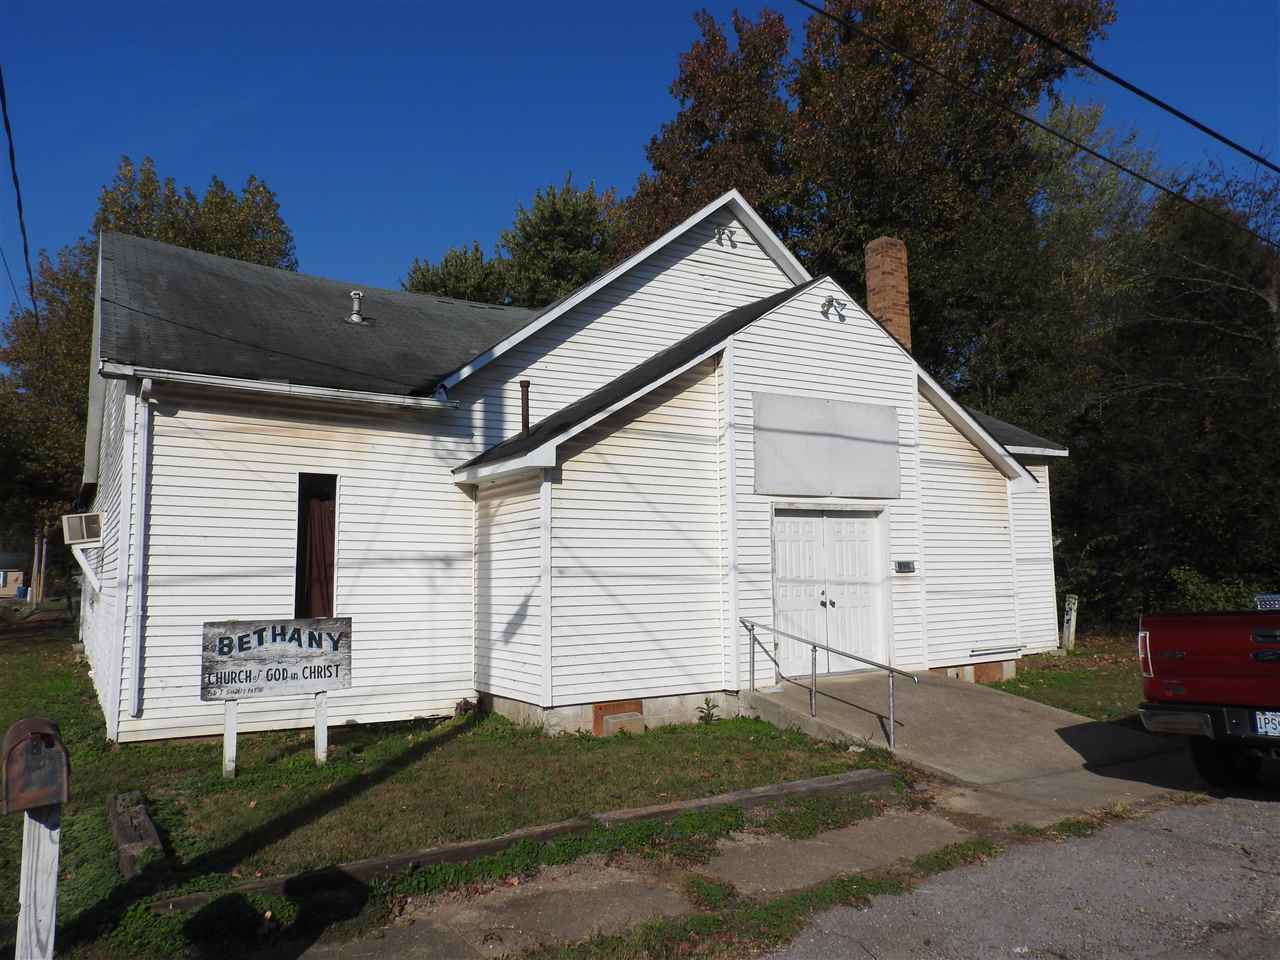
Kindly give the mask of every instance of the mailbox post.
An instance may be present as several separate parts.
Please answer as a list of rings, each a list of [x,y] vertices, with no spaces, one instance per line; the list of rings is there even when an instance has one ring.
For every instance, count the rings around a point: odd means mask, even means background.
[[[61,808],[69,797],[69,760],[55,723],[42,718],[27,718],[13,725],[7,732],[0,747],[0,782],[4,815],[19,812],[24,814],[23,842],[19,892],[20,908],[15,957],[45,960],[54,956]]]

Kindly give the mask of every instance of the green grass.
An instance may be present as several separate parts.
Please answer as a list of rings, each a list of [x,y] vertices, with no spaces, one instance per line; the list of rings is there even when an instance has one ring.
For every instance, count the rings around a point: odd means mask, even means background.
[[[722,910],[737,898],[737,892],[733,884],[694,874],[686,880],[685,890],[690,899],[701,908],[709,910]]]
[[[767,830],[792,839],[811,838],[819,833],[848,826],[875,815],[878,811],[874,804],[862,794],[832,795],[813,796],[789,800],[772,808],[757,824]]]
[[[793,938],[815,914],[839,906],[866,907],[873,896],[902,894],[910,888],[903,879],[857,875],[843,875],[812,888],[759,903],[726,898],[724,907],[708,912],[643,924],[618,934],[598,936],[578,944],[538,948],[524,955],[532,960],[639,960],[643,958],[722,958],[747,956],[782,944]]]
[[[1110,821],[1125,819],[1133,815],[1122,803],[1110,808],[1094,811],[1087,815],[1068,817],[1044,827],[1037,827],[1024,823],[1013,823],[1009,829],[1013,835],[1026,839],[1078,839],[1090,836],[1098,831]]]
[[[759,902],[741,899],[732,887],[697,875],[687,880],[686,891],[705,912],[642,924],[614,935],[600,935],[577,944],[540,947],[522,955],[528,960],[673,960],[679,958],[722,960],[754,955],[780,946],[793,939],[816,914],[838,906],[868,907],[872,897],[908,894],[914,885],[936,874],[997,856],[1002,849],[986,838],[976,838],[948,846],[915,859],[907,870],[891,870],[883,873],[842,875],[808,889]]]
[[[540,867],[568,863],[591,854],[633,853],[652,858],[664,857],[684,863],[703,863],[714,854],[716,841],[744,827],[744,817],[741,808],[727,806],[709,810],[687,812],[668,821],[648,820],[604,827],[543,842],[520,841],[500,853],[461,863],[432,865],[412,871],[389,882],[386,891],[393,894],[426,895],[514,876],[531,877]]]
[[[133,905],[165,884],[157,870],[128,885],[118,876],[104,809],[109,795],[131,789],[143,790],[166,845],[172,883],[182,891],[222,889],[239,881],[456,841],[493,836],[524,826],[567,819],[587,812],[676,801],[774,782],[825,775],[889,763],[877,754],[862,756],[745,718],[662,728],[634,737],[547,736],[494,717],[333,728],[331,759],[324,768],[313,765],[310,731],[241,735],[238,751],[241,775],[229,782],[221,777],[218,739],[117,745],[107,743],[100,709],[84,664],[75,663],[68,629],[31,629],[13,623],[0,629],[0,731],[24,715],[44,715],[58,721],[72,761],[71,801],[64,811],[59,911],[61,947],[97,942],[100,955],[111,956],[109,933]],[[0,819],[0,955],[11,938],[15,915],[21,817]],[[672,856],[693,856],[708,839],[695,832],[665,841]]]
[[[912,868],[915,873],[924,876],[929,876],[965,865],[988,859],[998,854],[1001,848],[986,838],[975,838],[951,844],[917,857],[912,862]]]
[[[1070,711],[1097,720],[1110,721],[1132,716],[1143,698],[1141,679],[1132,642],[1127,637],[1089,637],[1081,639],[1076,650],[1066,658],[1040,655],[1026,657],[1018,662],[1018,677],[990,684],[995,688]]]

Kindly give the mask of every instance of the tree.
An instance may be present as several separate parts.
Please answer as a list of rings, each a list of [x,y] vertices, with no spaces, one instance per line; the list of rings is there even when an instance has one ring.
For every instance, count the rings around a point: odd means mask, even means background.
[[[179,190],[172,178],[159,179],[153,159],[147,156],[139,168],[126,156],[122,158],[112,183],[102,188],[92,227],[94,233],[111,230],[267,266],[296,271],[297,267],[293,236],[280,214],[277,197],[265,184],[251,174],[239,194],[229,188],[215,175],[202,198],[188,186]]]
[[[1239,601],[1248,591],[1280,585],[1271,545],[1280,533],[1273,505],[1280,494],[1280,456],[1265,441],[1280,410],[1277,397],[1276,253],[1231,222],[1274,236],[1280,196],[1273,181],[1244,181],[1208,169],[1180,185],[1217,217],[1160,194],[1046,136],[1036,146],[1044,162],[1034,205],[1036,243],[1025,268],[1036,295],[1025,314],[988,325],[966,372],[966,399],[995,414],[1067,442],[1073,455],[1053,470],[1056,571],[1066,591],[1082,594],[1093,617],[1131,622],[1144,609]],[[1132,133],[1122,136],[1102,126],[1101,110],[1062,106],[1050,113],[1050,125],[1148,175],[1169,180]]]
[[[607,267],[611,255],[613,192],[598,192],[593,182],[583,189],[574,186],[570,175],[558,189],[554,184],[536,192],[530,207],[519,204],[511,227],[501,232],[496,256],[487,259],[476,240],[468,247],[450,248],[437,264],[415,258],[403,286],[408,291],[436,294],[481,302],[540,307],[560,298],[597,276]]]
[[[1094,574],[1091,584],[1115,610],[1133,613],[1152,604],[1178,604],[1189,580],[1211,585],[1238,582],[1274,590],[1280,583],[1274,548],[1280,529],[1275,505],[1280,495],[1280,453],[1268,441],[1280,412],[1276,311],[1277,251],[1233,226],[1230,221],[1266,230],[1280,212],[1275,181],[1244,181],[1207,172],[1184,186],[1199,202],[1225,216],[1228,222],[1164,196],[1152,205],[1140,259],[1141,301],[1114,326],[1103,362],[1105,366],[1081,432],[1096,467],[1088,487],[1072,493],[1074,537],[1101,544],[1095,555],[1125,574],[1119,581]]]
[[[26,528],[46,525],[68,508],[79,481],[82,462],[93,302],[96,248],[89,240],[81,240],[61,249],[54,259],[41,252],[35,284],[40,320],[29,310],[12,310],[0,349],[0,362],[6,369],[0,379],[0,450],[4,451],[5,470],[0,472],[0,526]]]
[[[613,192],[598,193],[593,182],[583,189],[574,187],[568,175],[559,190],[553,184],[535,193],[531,207],[518,206],[512,227],[502,232],[499,242],[509,261],[508,291],[514,303],[522,306],[540,307],[560,298],[599,275],[607,266],[610,253],[610,212],[614,204]]]
[[[682,59],[673,90],[681,109],[651,142],[647,153],[654,173],[641,178],[624,207],[626,250],[634,250],[712,197],[736,185],[814,273],[829,273],[852,290],[863,288],[863,247],[873,237],[889,233],[906,241],[911,256],[913,341],[924,364],[961,387],[984,326],[1024,310],[1021,265],[1031,252],[1038,157],[1025,126],[1007,111],[1035,109],[1068,68],[1057,53],[972,6],[941,0],[828,0],[827,9],[935,65],[995,101],[987,104],[821,16],[808,19],[803,51],[793,60],[788,33],[779,16],[767,11],[755,22],[735,16],[736,49],[731,50],[722,27],[705,13],[698,16],[701,37]],[[1114,17],[1112,0],[1017,0],[1010,8],[1074,47],[1085,51]]]
[[[506,261],[497,257],[487,259],[478,242],[473,241],[470,247],[454,247],[449,249],[437,264],[415,258],[410,266],[408,276],[402,284],[405,290],[483,303],[506,303]]]
[[[619,253],[632,254],[730,188],[738,188],[781,236],[788,236],[792,204],[798,199],[801,183],[788,142],[796,130],[796,119],[786,93],[795,76],[795,65],[788,59],[791,35],[781,14],[765,8],[756,22],[736,12],[731,17],[736,43],[731,46],[721,25],[705,10],[693,15],[701,36],[679,60],[678,74],[669,91],[681,107],[673,120],[664,124],[648,145],[646,155],[653,172],[640,175],[632,195],[623,202],[616,213]]]
[[[96,240],[88,237],[73,241],[51,257],[41,252],[36,289],[38,313],[15,304],[0,332],[0,448],[7,467],[0,479],[0,528],[44,526],[69,509],[77,492],[82,469],[96,273]],[[92,228],[114,230],[271,266],[296,270],[293,238],[280,213],[275,193],[252,175],[238,195],[215,176],[201,198],[188,187],[178,190],[171,178],[160,180],[149,157],[138,168],[125,156],[111,183],[102,189]]]

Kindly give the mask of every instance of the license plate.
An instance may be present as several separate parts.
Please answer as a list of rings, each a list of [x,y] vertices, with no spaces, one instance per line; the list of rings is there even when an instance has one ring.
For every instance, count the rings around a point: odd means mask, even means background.
[[[1280,711],[1255,711],[1255,732],[1260,735],[1275,737],[1280,737]]]

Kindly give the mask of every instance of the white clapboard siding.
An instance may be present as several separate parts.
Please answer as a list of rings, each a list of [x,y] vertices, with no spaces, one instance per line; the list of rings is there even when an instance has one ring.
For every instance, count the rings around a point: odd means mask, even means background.
[[[792,282],[728,210],[722,210],[694,226],[611,283],[460,384],[452,394],[470,408],[476,433],[486,448],[520,430],[520,379],[531,380],[530,414],[534,423],[599,387],[731,309],[789,287]]]
[[[900,458],[900,498],[888,501],[890,552],[895,559],[916,559],[920,552],[919,484],[916,439],[916,376],[914,362],[832,281],[824,280],[742,331],[734,339],[732,368],[734,405],[739,616],[771,624],[773,611],[772,566],[772,502],[789,498],[757,495],[754,491],[753,398],[757,392],[887,405],[897,410]],[[921,666],[925,659],[920,578],[904,574],[890,579],[893,641],[890,647],[895,665]],[[738,681],[745,684],[749,650],[745,631],[738,629]],[[824,318],[821,306],[830,295],[845,302],[843,321],[833,310]],[[757,668],[768,674],[772,667],[757,660]]]
[[[128,564],[123,534],[127,532],[132,514],[132,504],[125,502],[126,472],[132,467],[126,446],[128,418],[133,414],[135,400],[127,391],[125,381],[116,379],[105,383],[102,427],[99,439],[97,488],[91,510],[102,514],[102,545],[85,551],[102,589],[96,593],[83,577],[80,631],[100,702],[105,714],[114,719],[114,705],[119,688],[120,607],[122,600],[119,584],[121,565]]]
[[[1058,643],[1058,628],[1050,496],[1049,468],[1043,464],[1031,464],[1027,468],[1039,483],[1033,485],[1014,485],[1010,496],[1012,513],[1018,621],[1021,642],[1026,645],[1027,652],[1055,648]]]
[[[996,657],[971,655],[974,649],[1019,644],[1016,620],[1013,561],[1010,527],[1008,481],[925,397],[919,399],[921,492],[923,500],[924,568],[926,579],[930,666],[960,665],[988,659],[1009,659],[1008,653]]]
[[[475,539],[476,624],[475,689],[532,704],[542,704],[544,664],[542,582],[543,553],[541,475],[534,474],[479,487],[476,494]]]
[[[563,450],[559,476],[552,488],[552,672],[554,705],[721,690],[723,686],[720,507],[716,363],[707,360],[581,434]]]
[[[470,497],[453,483],[450,469],[472,454],[476,446],[455,415],[442,411],[413,417],[390,414],[361,418],[317,411],[292,413],[263,402],[239,405],[186,400],[158,405],[153,420],[142,709],[137,719],[127,711],[134,666],[127,642],[120,699],[120,740],[213,734],[222,729],[222,704],[199,701],[201,628],[203,621],[293,616],[298,473],[332,473],[338,476],[335,615],[353,618],[353,688],[328,695],[330,724],[405,719],[449,712],[456,700],[473,695],[473,507]],[[244,701],[238,708],[241,731],[310,725],[314,716],[311,697]]]

